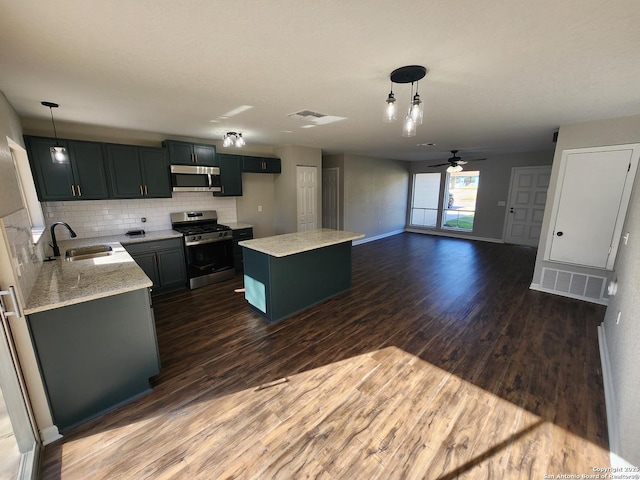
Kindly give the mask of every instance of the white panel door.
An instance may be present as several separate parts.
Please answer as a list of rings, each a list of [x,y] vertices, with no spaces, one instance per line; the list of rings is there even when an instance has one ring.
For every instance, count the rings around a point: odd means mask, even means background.
[[[559,182],[561,188],[556,196],[554,206],[555,214],[552,218],[552,228],[550,232],[550,248],[548,260],[600,268],[612,269],[619,237],[624,219],[638,160],[638,153],[633,148],[619,147],[603,147],[599,149],[583,149],[564,152],[561,163]]]
[[[328,168],[322,170],[322,214],[323,220],[322,224],[324,228],[326,228],[338,230],[338,182],[339,168]]]
[[[505,233],[505,243],[538,247],[551,172],[551,166],[542,167],[516,167],[512,169],[512,176]]]
[[[297,166],[297,203],[298,231],[304,231],[313,230],[318,228],[317,223],[317,167],[303,166]]]

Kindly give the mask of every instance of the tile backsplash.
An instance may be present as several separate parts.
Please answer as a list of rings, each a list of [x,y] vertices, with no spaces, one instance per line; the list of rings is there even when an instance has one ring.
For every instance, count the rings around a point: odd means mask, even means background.
[[[174,192],[172,198],[160,199],[98,200],[47,202],[41,203],[47,227],[53,222],[60,221],[68,223],[80,238],[122,234],[129,230],[136,229],[142,229],[149,231],[171,229],[170,213],[184,211],[217,210],[219,224],[237,222],[236,197],[213,197],[211,193],[197,192]],[[146,223],[141,221],[142,217],[146,218]]]
[[[13,269],[16,274],[23,297],[26,301],[38,276],[39,268],[43,258],[42,246],[42,242],[35,246],[32,241],[31,226],[26,209],[21,209],[13,213],[2,218],[2,222],[6,233]]]

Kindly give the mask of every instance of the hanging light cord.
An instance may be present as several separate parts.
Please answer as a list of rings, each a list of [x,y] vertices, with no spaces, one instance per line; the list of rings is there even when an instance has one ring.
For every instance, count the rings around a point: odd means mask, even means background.
[[[58,143],[57,134],[55,123],[52,111],[52,107],[50,106],[49,105],[51,117],[54,131],[54,136],[56,141],[56,145]]]

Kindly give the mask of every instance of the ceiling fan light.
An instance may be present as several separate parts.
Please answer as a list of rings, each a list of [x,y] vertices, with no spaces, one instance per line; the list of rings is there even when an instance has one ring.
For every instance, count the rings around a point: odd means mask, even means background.
[[[223,147],[230,147],[233,141],[230,136],[229,137],[226,133],[224,136],[223,145]]]
[[[396,100],[392,91],[391,90],[386,101],[387,104],[384,115],[383,120],[386,123],[390,123],[396,121],[396,109],[395,104]]]
[[[237,139],[236,137],[235,146],[238,148],[240,148],[244,146],[245,145],[245,141],[244,140],[241,133],[239,133]]]

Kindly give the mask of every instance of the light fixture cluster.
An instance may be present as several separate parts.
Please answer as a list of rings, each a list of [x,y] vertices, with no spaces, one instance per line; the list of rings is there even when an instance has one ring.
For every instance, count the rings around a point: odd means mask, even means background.
[[[234,146],[238,148],[243,147],[245,143],[242,133],[232,132],[227,132],[223,138],[223,147],[229,147]]]
[[[418,92],[418,81],[424,77],[427,71],[425,67],[416,65],[411,65],[398,68],[390,74],[391,86],[391,90],[386,101],[386,107],[384,117],[384,121],[388,123],[396,121],[397,117],[396,112],[396,100],[393,91],[393,83],[411,83],[410,104],[408,111],[404,119],[402,135],[406,137],[412,137],[416,135],[416,126],[423,124],[424,108],[423,103]],[[414,82],[415,83],[415,95],[413,91]]]
[[[453,164],[448,167],[447,166],[446,172],[451,173],[459,172],[463,170],[463,167],[460,165],[456,163],[457,164]]]
[[[53,163],[64,164],[69,164],[69,155],[66,148],[60,144],[57,138],[57,133],[54,120],[53,113],[53,108],[57,108],[60,106],[56,103],[43,101],[41,104],[46,107],[50,108],[51,118],[53,126],[55,142],[55,145],[50,147],[50,151],[51,157]]]

